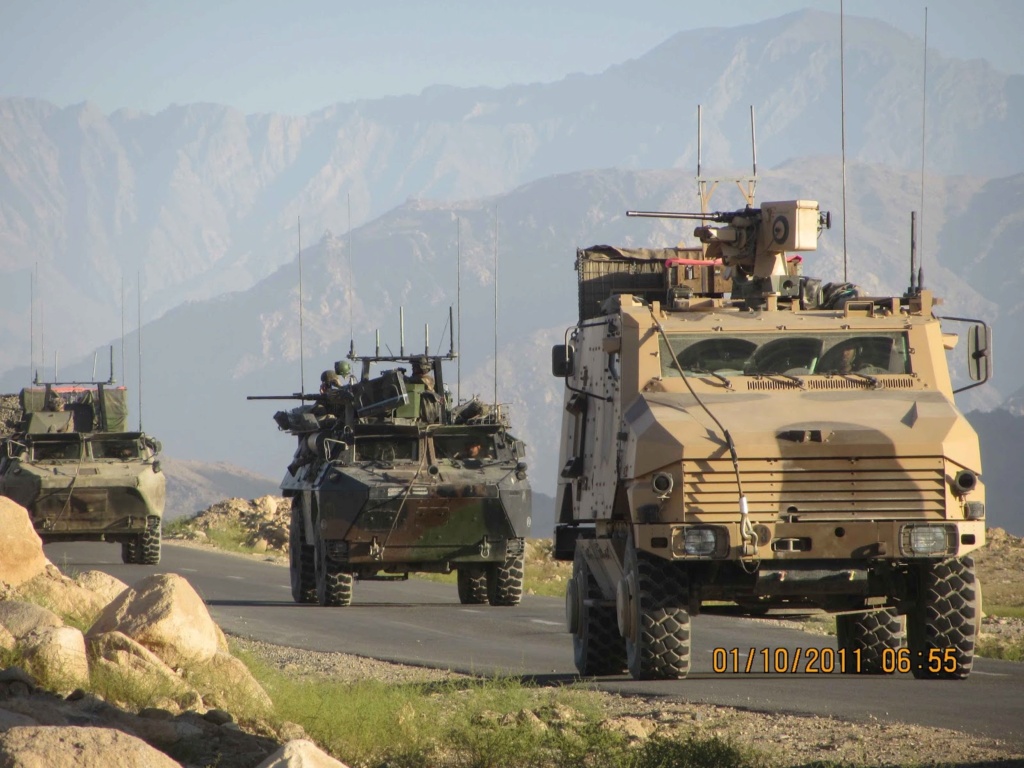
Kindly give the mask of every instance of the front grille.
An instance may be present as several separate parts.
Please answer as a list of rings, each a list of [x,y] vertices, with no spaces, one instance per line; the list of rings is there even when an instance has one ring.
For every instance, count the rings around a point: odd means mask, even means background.
[[[819,391],[858,390],[870,389],[872,385],[868,380],[863,380],[855,377],[847,378],[840,376],[833,376],[821,378],[803,378],[804,390]],[[795,382],[784,379],[760,378],[747,381],[747,391],[800,391],[799,386]],[[877,377],[882,389],[913,389],[919,387],[918,380],[913,376],[886,376]]]
[[[942,516],[944,511],[945,489],[943,461],[942,457],[917,457],[898,460],[882,458],[834,459],[740,460],[740,475],[750,514],[764,520],[784,517],[796,521],[825,521],[847,519],[879,520]],[[719,516],[734,518],[738,513],[738,488],[730,460],[683,460],[683,494],[686,515],[699,515],[704,522]]]

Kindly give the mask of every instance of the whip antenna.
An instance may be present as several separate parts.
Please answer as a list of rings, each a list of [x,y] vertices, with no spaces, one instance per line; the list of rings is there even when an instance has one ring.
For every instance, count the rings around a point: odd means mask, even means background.
[[[924,38],[922,100],[921,157],[921,170],[920,235],[921,245],[923,248],[924,234],[925,194],[925,171],[926,119],[927,81],[927,32],[928,10],[925,6],[924,13]],[[918,258],[918,289],[923,288],[923,253]]]
[[[841,76],[841,146],[843,229],[843,252],[844,282],[848,282],[847,269],[847,199],[845,121],[845,76],[844,53],[844,23],[843,0],[840,0],[840,54]]]
[[[124,277],[122,273],[121,280],[121,363],[122,369],[121,380],[127,382],[125,348],[125,319],[126,309],[125,300]]]
[[[138,313],[138,376],[139,428],[140,434],[143,430],[143,397],[142,374],[142,338],[143,330],[142,325],[141,302],[141,273],[139,272],[137,277],[138,285],[138,295],[137,299]]]
[[[298,286],[300,353],[300,393],[303,397],[305,393],[304,382],[304,340],[303,317],[303,276],[302,259],[301,236],[301,215],[297,219],[298,253],[299,281]]]
[[[498,404],[498,205],[495,206],[494,230],[494,344],[494,402],[496,408]]]
[[[353,239],[351,209],[351,195],[349,192],[347,196],[348,218],[348,237],[349,241],[348,256],[349,275],[347,295],[349,307],[350,323],[350,341],[354,344],[354,324],[353,301],[352,284],[354,280],[353,263]]]
[[[34,367],[34,317],[35,313],[34,296],[34,275],[30,270],[30,357],[29,376],[31,380]]]
[[[458,331],[457,362],[457,383],[456,404],[461,403],[461,297],[461,218],[456,216],[457,230],[457,309]]]

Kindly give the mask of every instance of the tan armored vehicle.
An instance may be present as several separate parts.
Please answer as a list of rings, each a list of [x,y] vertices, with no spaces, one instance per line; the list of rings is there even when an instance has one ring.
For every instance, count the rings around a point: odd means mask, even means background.
[[[165,477],[156,458],[161,444],[143,433],[127,431],[127,394],[125,389],[109,383],[45,384],[22,389],[19,397],[22,419],[15,432],[0,443],[0,492],[28,509],[35,529],[45,543],[61,541],[105,541],[121,543],[124,563],[158,564],[161,552],[161,524],[165,501]]]
[[[628,671],[636,678],[683,678],[690,671],[691,618],[706,608],[758,616],[774,609],[821,609],[836,614],[838,646],[802,660],[756,644],[714,660],[719,671],[776,671],[911,672],[918,678],[965,678],[971,670],[981,598],[970,552],[985,544],[985,506],[977,435],[955,406],[946,355],[958,340],[935,313],[932,293],[912,287],[904,297],[863,297],[852,284],[826,285],[800,275],[794,252],[813,250],[828,219],[815,202],[798,200],[718,214],[671,214],[712,223],[695,229],[705,249],[621,249],[604,246],[578,251],[579,322],[553,351],[553,370],[566,384],[557,499],[556,556],[575,563],[565,599],[577,670],[588,676]],[[978,383],[988,378],[989,329],[968,320],[969,375]]]

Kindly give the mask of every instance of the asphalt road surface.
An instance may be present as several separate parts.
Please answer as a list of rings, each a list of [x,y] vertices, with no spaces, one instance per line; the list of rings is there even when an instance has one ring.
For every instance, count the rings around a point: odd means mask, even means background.
[[[48,545],[45,554],[63,570],[100,569],[130,584],[154,572],[176,572],[187,578],[206,602],[214,619],[227,633],[309,650],[342,652],[385,660],[483,675],[506,674],[551,684],[576,681],[571,638],[564,630],[563,600],[527,595],[519,607],[461,606],[454,586],[415,579],[392,582],[356,582],[353,605],[342,608],[325,608],[292,603],[286,567],[252,558],[165,543],[160,566],[122,565],[119,545],[82,543]],[[843,719],[897,721],[951,729],[993,737],[1024,747],[1024,664],[976,658],[971,676],[965,681],[917,680],[910,675],[864,676],[817,672],[822,660],[812,649],[834,648],[834,639],[734,618],[704,614],[693,619],[692,667],[687,679],[680,681],[635,682],[627,675],[598,679],[599,689],[765,711],[836,716]],[[753,648],[752,672],[745,670]],[[772,671],[763,673],[765,656]],[[775,672],[776,659],[785,672]]]

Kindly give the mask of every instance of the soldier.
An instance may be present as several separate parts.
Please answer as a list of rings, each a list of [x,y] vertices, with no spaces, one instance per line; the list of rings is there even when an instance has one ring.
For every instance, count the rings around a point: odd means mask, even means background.
[[[423,384],[426,389],[433,392],[435,384],[430,361],[426,356],[420,356],[409,361],[413,367],[413,374],[409,378],[409,382]]]
[[[321,380],[320,393],[325,394],[330,391],[336,389],[340,389],[343,385],[338,374],[330,370],[324,370],[321,375]]]

